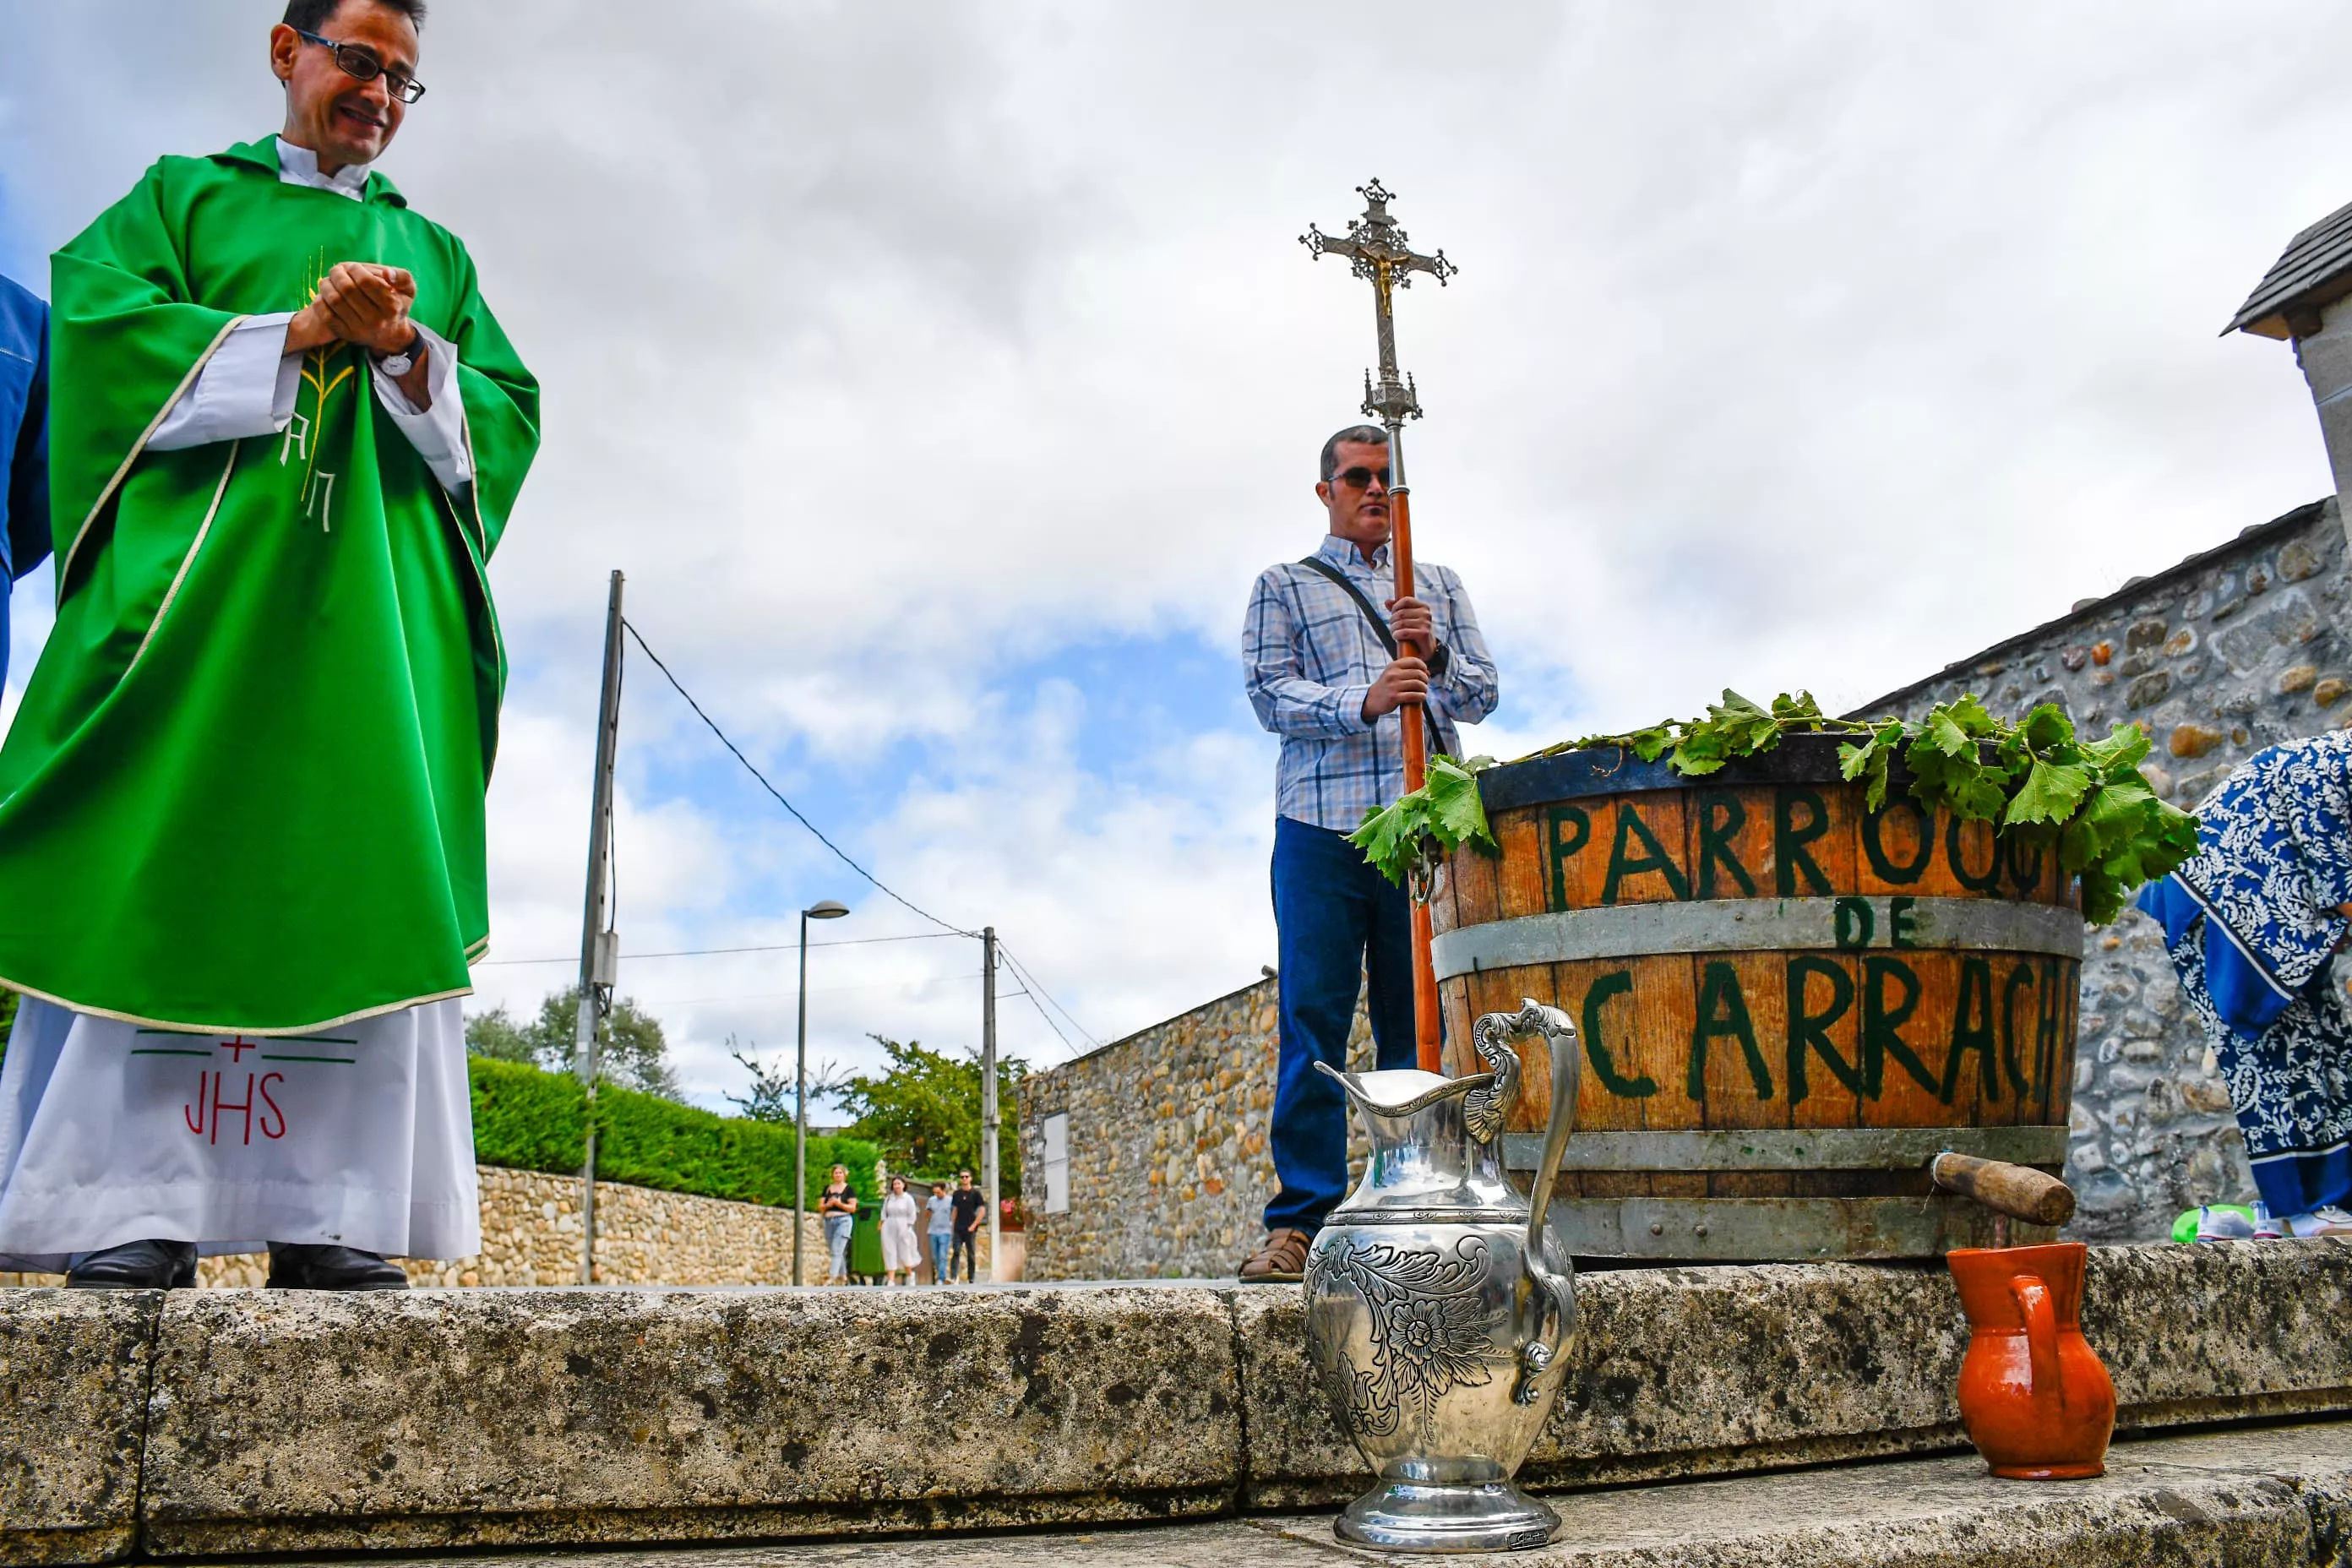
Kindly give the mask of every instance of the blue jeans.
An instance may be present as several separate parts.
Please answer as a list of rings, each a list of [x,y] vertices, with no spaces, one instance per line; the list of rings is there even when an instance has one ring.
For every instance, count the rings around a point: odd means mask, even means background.
[[[829,1252],[829,1276],[835,1278],[846,1278],[848,1274],[848,1256],[855,1222],[853,1215],[833,1215],[824,1217],[824,1230]]]
[[[1369,1012],[1379,1068],[1412,1068],[1416,1059],[1412,984],[1411,918],[1407,894],[1389,882],[1340,833],[1278,816],[1272,862],[1273,900],[1278,930],[1279,1057],[1270,1138],[1279,1192],[1265,1211],[1265,1226],[1315,1232],[1347,1191],[1347,1105],[1340,1089],[1313,1068],[1318,1059],[1342,1069],[1362,974],[1369,973]]]
[[[950,1232],[929,1232],[927,1237],[932,1268],[933,1283],[946,1283],[948,1279],[952,1237]]]

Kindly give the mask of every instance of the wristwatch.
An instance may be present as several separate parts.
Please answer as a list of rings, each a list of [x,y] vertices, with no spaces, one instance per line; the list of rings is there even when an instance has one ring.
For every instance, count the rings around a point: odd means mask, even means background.
[[[396,353],[383,356],[377,362],[383,372],[396,379],[406,375],[414,367],[415,357],[424,346],[424,335],[421,330],[412,327],[412,337],[408,344]]]

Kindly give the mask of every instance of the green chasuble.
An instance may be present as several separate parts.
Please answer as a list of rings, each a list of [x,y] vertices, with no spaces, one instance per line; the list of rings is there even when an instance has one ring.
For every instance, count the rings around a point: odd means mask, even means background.
[[[485,572],[537,446],[538,389],[484,303],[467,249],[373,174],[361,199],[281,182],[273,138],[201,159],[168,157],[53,259],[52,479],[58,617],[0,754],[0,983],[79,1010],[169,1028],[288,1035],[461,993],[488,941],[484,807],[506,666]],[[331,267],[347,259],[400,266],[416,279],[413,318],[454,344],[474,484],[452,496],[376,402],[369,354],[342,343],[305,355],[293,420],[282,434],[154,454],[144,444],[239,319],[303,307]]]

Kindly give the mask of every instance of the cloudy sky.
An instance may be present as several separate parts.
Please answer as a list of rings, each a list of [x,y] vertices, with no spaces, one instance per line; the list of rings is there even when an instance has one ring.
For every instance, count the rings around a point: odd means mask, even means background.
[[[2329,62],[2352,58],[2352,11],[2324,5],[1183,5],[438,1],[419,71],[431,89],[383,163],[418,208],[465,237],[493,306],[546,387],[544,447],[492,574],[516,669],[490,805],[494,962],[476,972],[482,1002],[536,1003],[575,953],[604,577],[624,569],[632,622],[790,798],[886,882],[955,925],[990,923],[1076,1022],[1006,1000],[1003,1043],[1044,1065],[1252,980],[1276,951],[1265,881],[1275,751],[1241,695],[1235,644],[1251,577],[1316,545],[1315,449],[1352,411],[1370,343],[1368,289],[1296,243],[1307,221],[1340,227],[1377,174],[1418,245],[1444,247],[1462,276],[1402,299],[1400,348],[1430,410],[1411,447],[1421,552],[1464,573],[1503,671],[1503,706],[1473,741],[1494,755],[1696,709],[1726,685],[1856,703],[2327,490],[2315,417],[2284,345],[2214,334],[2293,232],[2352,197],[2352,109]],[[812,1054],[862,1065],[867,1031],[962,1047],[978,1034],[978,946],[929,930],[838,864],[766,797],[641,659],[631,665],[622,729],[618,913],[625,954],[791,943],[796,909],[830,896],[854,906],[811,955]],[[268,0],[0,2],[0,269],[45,289],[47,258],[163,153],[200,153],[276,128],[281,100],[264,61]],[[790,1051],[791,952],[627,960],[623,987],[666,1021],[698,1100],[743,1088],[725,1043]],[[49,622],[39,578],[18,589],[17,682]]]

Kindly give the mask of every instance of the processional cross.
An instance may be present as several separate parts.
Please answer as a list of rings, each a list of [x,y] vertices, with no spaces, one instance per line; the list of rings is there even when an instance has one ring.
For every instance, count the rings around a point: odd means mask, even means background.
[[[1300,240],[1317,259],[1327,253],[1349,258],[1353,275],[1373,284],[1379,380],[1366,372],[1363,414],[1381,422],[1388,433],[1392,527],[1391,546],[1396,596],[1415,596],[1409,496],[1401,437],[1404,421],[1423,416],[1412,377],[1400,380],[1395,354],[1392,291],[1410,286],[1412,272],[1429,273],[1443,286],[1459,269],[1439,250],[1428,256],[1414,252],[1387,208],[1394,196],[1375,178],[1357,190],[1368,202],[1364,215],[1349,221],[1346,237],[1326,236],[1311,223]],[[1429,907],[1417,899],[1412,901],[1414,1008],[1418,1062],[1423,1070],[1440,1071],[1440,1016],[1431,950],[1433,937]],[[1426,779],[1426,727],[1419,703],[1410,716],[1399,714],[1406,790],[1421,789]],[[1407,642],[1401,650],[1425,658],[1430,650]]]

